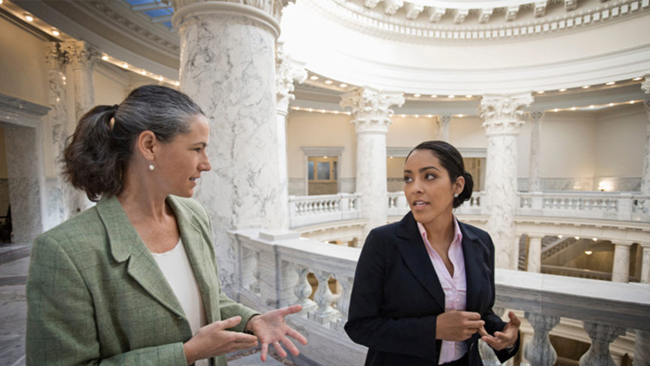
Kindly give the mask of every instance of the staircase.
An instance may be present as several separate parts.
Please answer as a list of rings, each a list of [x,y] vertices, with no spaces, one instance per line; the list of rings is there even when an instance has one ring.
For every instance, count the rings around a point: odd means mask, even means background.
[[[577,241],[574,237],[566,238],[560,238],[556,236],[545,236],[542,240],[541,259],[542,261],[560,252]],[[519,246],[518,270],[524,271],[526,270],[528,250],[528,240],[527,236],[523,235],[520,237]]]

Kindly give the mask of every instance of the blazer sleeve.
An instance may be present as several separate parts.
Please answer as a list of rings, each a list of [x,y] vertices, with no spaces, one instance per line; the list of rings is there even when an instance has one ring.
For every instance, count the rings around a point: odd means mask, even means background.
[[[348,321],[345,326],[345,330],[353,341],[377,351],[414,356],[430,360],[437,363],[439,357],[436,350],[436,340],[435,333],[437,316],[390,318],[382,315],[382,306],[384,295],[384,282],[387,257],[384,244],[380,234],[374,230],[368,235],[357,265],[351,298]]]
[[[107,359],[100,359],[100,348],[96,326],[93,299],[79,270],[66,252],[56,240],[47,236],[37,238],[32,248],[30,267],[26,286],[27,302],[26,365],[84,365],[93,364],[106,366],[119,365],[185,365],[186,361],[182,342],[169,344],[126,352]]]
[[[494,335],[495,332],[503,330],[506,324],[500,317],[493,312],[493,308],[495,301],[495,268],[494,245],[490,236],[486,232],[486,237],[485,241],[488,246],[488,250],[490,254],[488,263],[491,276],[490,283],[492,296],[489,301],[488,310],[482,313],[482,318],[485,322],[485,329],[489,334]],[[519,334],[513,349],[509,351],[508,350],[494,351],[495,354],[502,364],[508,360],[508,359],[517,354],[520,343],[520,336]]]

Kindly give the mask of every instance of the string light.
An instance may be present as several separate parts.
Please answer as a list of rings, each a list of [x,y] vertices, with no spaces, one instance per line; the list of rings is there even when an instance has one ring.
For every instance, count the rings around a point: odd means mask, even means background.
[[[318,76],[317,76],[314,75],[309,78],[312,80],[318,80],[319,79]]]
[[[542,90],[539,91],[537,91],[537,94],[543,94],[546,92]]]
[[[467,94],[466,97],[467,98],[469,99],[473,97],[473,95],[471,94]]]
[[[455,95],[448,95],[448,98],[451,99],[455,98]]]
[[[568,89],[565,88],[561,88],[563,89],[559,89],[559,92],[564,92]]]
[[[60,33],[56,28],[52,28],[51,32],[52,34],[53,35],[57,37],[61,34]]]
[[[438,96],[434,94],[430,96],[432,97],[430,98],[437,98]]]
[[[418,98],[422,95],[420,94],[416,94],[418,93],[414,94],[415,99],[416,98]]]
[[[333,83],[334,82],[330,80],[326,80],[325,83],[325,84],[329,84],[328,85]]]
[[[109,60],[109,56],[107,55],[103,55],[101,58],[102,60],[107,61]]]
[[[344,83],[343,83],[338,86],[341,88],[346,88],[348,85]]]
[[[606,85],[609,86],[614,85],[617,83],[614,81],[609,81],[611,82],[607,82]]]
[[[590,85],[586,85],[582,86],[582,89],[589,89],[590,87]]]
[[[31,14],[27,13],[25,13],[24,16],[25,20],[29,21],[27,22],[31,22],[35,19],[34,18]]]

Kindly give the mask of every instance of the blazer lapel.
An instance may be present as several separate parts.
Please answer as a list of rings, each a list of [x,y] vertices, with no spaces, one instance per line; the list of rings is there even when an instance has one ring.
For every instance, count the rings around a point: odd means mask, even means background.
[[[475,234],[468,231],[464,223],[458,222],[463,236],[462,245],[465,264],[466,282],[467,291],[466,296],[466,309],[469,311],[480,311],[480,301],[481,287],[484,283],[483,256],[482,246]]]
[[[206,245],[212,245],[212,243],[206,243],[204,235],[207,234],[209,238],[213,233],[204,233],[203,227],[192,211],[179,204],[174,196],[169,196],[167,201],[175,214],[185,250],[187,254],[197,282],[206,314],[206,319],[210,322],[215,321],[212,307],[213,299],[217,298],[213,288],[208,281],[210,277],[207,272],[210,267],[210,252],[206,251]]]
[[[408,268],[434,299],[440,307],[442,313],[445,309],[445,296],[441,285],[423,241],[412,213],[409,212],[400,222],[398,226],[397,236],[403,239],[396,244]]]
[[[103,197],[96,207],[107,233],[110,250],[115,260],[119,263],[127,261],[127,273],[148,293],[160,303],[178,316],[186,318],[182,308],[176,297],[150,252],[131,223],[117,198],[113,196],[109,198]]]

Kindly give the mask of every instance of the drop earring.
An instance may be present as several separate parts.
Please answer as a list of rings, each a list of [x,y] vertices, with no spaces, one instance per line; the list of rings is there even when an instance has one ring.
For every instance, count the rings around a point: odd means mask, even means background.
[[[148,167],[150,171],[153,171],[155,168],[153,164],[150,164]]]

